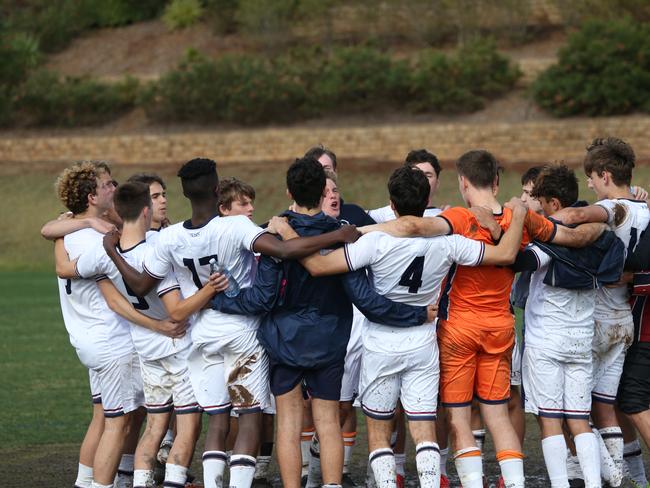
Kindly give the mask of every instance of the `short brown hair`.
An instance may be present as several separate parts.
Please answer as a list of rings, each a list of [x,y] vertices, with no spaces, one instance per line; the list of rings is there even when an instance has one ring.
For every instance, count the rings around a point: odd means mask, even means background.
[[[534,199],[542,197],[549,201],[553,198],[557,199],[563,207],[568,207],[574,204],[578,200],[579,192],[579,187],[577,178],[573,170],[564,164],[554,164],[543,166],[534,182],[534,186],[531,195]]]
[[[151,207],[152,203],[148,185],[140,182],[127,182],[116,189],[114,196],[114,206],[119,216],[126,222],[133,222],[137,220],[144,207]]]
[[[493,183],[498,180],[499,173],[501,169],[495,157],[489,152],[485,150],[472,150],[462,155],[458,160],[456,164],[458,174],[468,179],[471,184],[477,188],[485,188],[492,187]]]
[[[250,185],[234,177],[229,177],[220,181],[219,188],[219,194],[218,207],[222,206],[230,211],[233,201],[242,199],[242,197],[247,197],[254,201],[256,196],[254,188]]]
[[[631,146],[619,138],[610,137],[606,138],[595,138],[587,148],[587,152],[584,162],[584,169],[588,178],[594,171],[600,176],[606,171],[611,174],[614,184],[618,186],[627,185],[631,184],[632,174],[632,170],[635,165],[635,155]]]
[[[166,185],[162,177],[155,173],[140,172],[142,173],[137,173],[129,177],[127,181],[130,182],[137,182],[145,184],[150,187],[154,183],[159,183],[164,190],[166,190]]]
[[[333,170],[336,171],[337,169],[337,161],[336,154],[322,144],[309,148],[303,157],[304,158],[313,158],[317,160],[324,154],[328,156],[332,160]]]
[[[331,180],[337,185],[338,185],[337,177],[336,173],[330,170],[326,169],[325,170],[326,179],[330,179]]]
[[[97,186],[97,178],[103,173],[108,173],[110,176],[110,169],[107,163],[103,162],[84,161],[76,163],[69,167],[63,170],[56,180],[55,186],[59,199],[67,209],[68,208],[75,216],[84,212],[88,209],[88,196],[96,194]]]

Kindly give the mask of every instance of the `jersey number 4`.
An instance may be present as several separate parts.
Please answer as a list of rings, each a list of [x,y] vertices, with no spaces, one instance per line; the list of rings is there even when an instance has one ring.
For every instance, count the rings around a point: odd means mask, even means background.
[[[200,289],[204,286],[201,282],[198,273],[195,263],[194,259],[190,258],[183,258],[183,264],[189,269],[192,275],[193,280],[198,289]],[[205,266],[209,264],[211,259],[215,259],[218,263],[218,255],[211,255],[209,256],[205,256],[198,259],[199,266]]]
[[[422,284],[422,276],[424,264],[424,256],[420,256],[415,258],[400,277],[399,285],[401,286],[408,287],[408,293],[417,293]]]

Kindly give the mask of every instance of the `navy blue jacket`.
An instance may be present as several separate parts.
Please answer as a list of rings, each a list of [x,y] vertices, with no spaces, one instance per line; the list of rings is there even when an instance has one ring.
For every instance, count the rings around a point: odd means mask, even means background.
[[[258,339],[273,361],[296,368],[319,368],[344,360],[349,339],[352,320],[351,300],[369,320],[382,324],[405,327],[419,325],[426,321],[426,307],[416,307],[391,301],[375,292],[364,270],[331,276],[313,278],[298,261],[279,261],[263,255],[259,263],[254,285],[250,288],[244,288],[236,298],[229,298],[222,294],[215,296],[212,303],[213,308],[226,313],[253,315],[263,314],[258,332]],[[284,214],[297,233],[302,236],[318,235],[338,228],[340,223],[322,213],[313,216],[309,216],[288,211]]]
[[[368,214],[364,209],[355,204],[345,203],[342,198],[340,201],[340,211],[339,220],[345,223],[355,225],[359,227],[367,225],[371,225],[377,223]]]

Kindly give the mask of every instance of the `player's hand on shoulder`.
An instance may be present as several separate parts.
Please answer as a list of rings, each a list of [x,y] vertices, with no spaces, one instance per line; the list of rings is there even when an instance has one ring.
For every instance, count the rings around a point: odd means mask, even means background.
[[[453,207],[449,204],[446,204],[440,207],[441,211],[443,211],[443,212]]]
[[[352,243],[357,241],[361,236],[361,234],[357,228],[353,225],[346,225],[341,226],[339,230],[342,236],[342,241],[346,243]]]
[[[179,338],[185,335],[187,329],[190,323],[186,320],[180,321],[174,321],[170,319],[165,319],[157,322],[158,326],[157,329],[158,332],[166,336],[173,338]]]
[[[286,217],[274,216],[270,220],[267,227],[267,232],[274,234],[280,234],[284,239],[284,235],[290,226]]]
[[[642,200],[644,201],[648,199],[648,193],[643,187],[637,186],[633,186],[630,188],[630,192],[635,200]]]
[[[106,234],[112,231],[116,231],[117,227],[112,223],[100,218],[94,217],[90,217],[89,220],[90,227],[99,232],[103,234]]]
[[[438,306],[435,304],[431,304],[427,306],[427,322],[432,322],[437,318]]]
[[[68,220],[73,218],[74,216],[72,212],[68,211],[66,212],[62,212],[56,220],[59,221],[64,220]]]
[[[119,242],[120,235],[119,230],[116,229],[106,232],[103,239],[103,245],[104,249],[108,252],[115,250]]]
[[[210,286],[214,291],[216,293],[222,292],[228,288],[228,280],[226,276],[219,273],[213,273],[209,278],[209,280],[206,286]]]
[[[490,208],[482,206],[473,206],[468,210],[474,215],[480,226],[489,230],[491,234],[494,239],[498,239],[500,236],[502,231],[501,228],[494,218],[494,214]]]
[[[505,205],[506,208],[510,208],[515,215],[523,215],[528,212],[528,208],[525,204],[521,199],[517,197],[512,197]]]

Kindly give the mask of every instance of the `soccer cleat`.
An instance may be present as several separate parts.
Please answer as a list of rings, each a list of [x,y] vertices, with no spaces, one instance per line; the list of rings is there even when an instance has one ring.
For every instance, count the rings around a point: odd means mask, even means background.
[[[159,450],[157,454],[157,459],[160,464],[165,465],[169,456],[170,451],[172,447],[172,442],[164,440],[163,441],[160,446]]]
[[[498,488],[505,488],[505,482],[503,476],[500,476],[498,482]]]
[[[447,476],[441,474],[440,483],[440,488],[450,488],[450,484],[449,480]]]
[[[359,486],[352,478],[349,473],[343,473],[342,478],[341,484],[342,488],[354,488]]]
[[[397,488],[405,488],[405,479],[403,475],[397,474],[396,477],[396,484]]]
[[[566,460],[568,479],[570,488],[582,488],[585,486],[582,473],[577,456],[573,456],[570,451],[567,451],[567,462]]]
[[[308,476],[307,474],[303,474],[301,478],[301,486],[302,488],[306,487],[306,485],[308,480]]]

